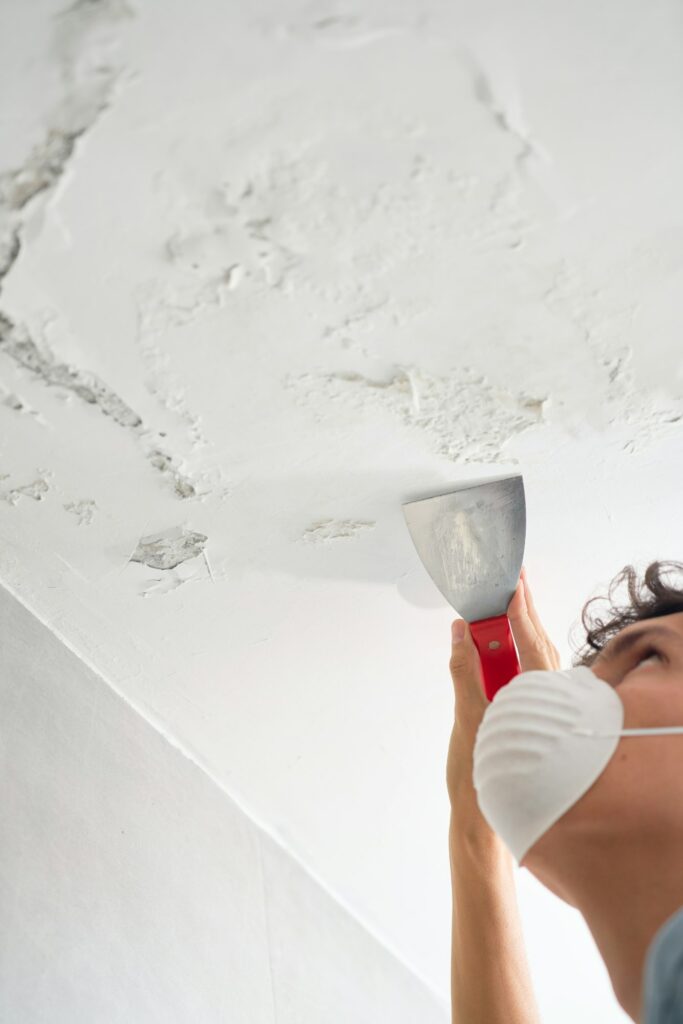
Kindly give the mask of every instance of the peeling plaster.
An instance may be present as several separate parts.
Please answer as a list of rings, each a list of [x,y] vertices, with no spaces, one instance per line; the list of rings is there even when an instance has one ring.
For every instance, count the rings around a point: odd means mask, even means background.
[[[0,489],[0,500],[3,500],[14,507],[22,497],[30,498],[37,502],[43,501],[50,488],[49,477],[53,476],[48,470],[42,469],[36,470],[40,475],[32,482],[16,487],[9,489]],[[0,480],[8,479],[10,474],[0,474]]]
[[[332,541],[350,538],[375,527],[377,523],[367,520],[344,520],[324,519],[312,523],[304,532],[302,536],[303,541],[310,544],[326,544]]]
[[[90,525],[93,520],[94,513],[98,508],[97,503],[91,499],[83,499],[79,501],[63,504],[64,509],[77,517],[79,526],[84,525]]]
[[[144,564],[156,569],[166,570],[174,568],[182,563],[203,553],[204,547],[208,538],[203,534],[187,530],[183,527],[175,527],[159,533],[150,535],[140,538],[137,547],[130,560]]]
[[[469,366],[463,366],[451,375],[440,377],[431,376],[414,367],[400,368],[385,380],[374,380],[359,373],[346,372],[307,374],[288,378],[285,383],[300,395],[299,403],[309,405],[322,420],[340,403],[351,409],[384,409],[408,426],[415,426],[425,433],[435,451],[456,462],[495,462],[503,457],[505,443],[513,436],[543,422],[548,396],[516,395],[495,386]]]

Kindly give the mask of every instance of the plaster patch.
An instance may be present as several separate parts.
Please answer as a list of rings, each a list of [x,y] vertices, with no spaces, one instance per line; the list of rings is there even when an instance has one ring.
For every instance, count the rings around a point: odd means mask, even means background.
[[[180,526],[140,538],[137,547],[130,560],[144,564],[157,569],[166,570],[174,568],[183,562],[202,554],[207,540],[207,536],[196,532],[187,530]]]
[[[39,476],[33,481],[27,484],[9,489],[0,489],[0,500],[3,500],[14,507],[22,497],[30,498],[36,501],[43,501],[49,489],[49,481],[45,478],[53,475],[48,470],[38,469]],[[0,480],[9,479],[9,474],[0,474]]]
[[[431,376],[414,367],[401,367],[385,380],[374,380],[361,374],[344,372],[309,374],[286,378],[285,386],[294,388],[300,395],[300,403],[310,405],[320,420],[326,418],[335,405],[357,410],[384,410],[395,416],[404,424],[424,431],[436,452],[455,462],[495,462],[502,458],[505,444],[512,437],[544,421],[544,412],[548,397],[511,393],[492,384],[470,367],[464,365],[451,375],[440,377]]]
[[[76,502],[71,502],[63,504],[63,508],[77,517],[79,526],[84,525],[90,525],[93,520],[93,516],[98,507],[95,501],[90,499],[84,499]]]
[[[667,268],[667,257],[675,267],[679,258],[677,248],[672,254],[658,253],[652,264],[640,254],[629,254],[629,261],[622,273],[612,268],[611,277],[619,283],[619,287],[610,280],[599,286],[585,279],[580,269],[564,260],[558,264],[551,283],[541,297],[548,310],[572,323],[580,340],[592,353],[603,382],[604,396],[601,409],[605,424],[626,428],[630,435],[621,448],[628,454],[635,454],[671,432],[683,418],[683,401],[667,396],[664,392],[652,393],[639,387],[632,368],[632,348],[623,341],[623,336],[631,329],[638,310],[638,301],[630,297],[625,302],[623,281],[633,277],[633,288],[645,289],[650,275],[657,275]]]
[[[324,544],[337,540],[356,536],[360,533],[375,527],[376,523],[372,521],[358,520],[342,520],[326,519],[313,522],[303,533],[302,540],[307,543],[314,544]]]

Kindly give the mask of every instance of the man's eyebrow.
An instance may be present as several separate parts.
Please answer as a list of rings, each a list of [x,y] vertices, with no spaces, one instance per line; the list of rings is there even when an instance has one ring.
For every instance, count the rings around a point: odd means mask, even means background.
[[[623,654],[637,643],[644,637],[658,637],[663,640],[671,638],[671,631],[665,627],[654,625],[648,625],[638,631],[617,634],[600,652],[599,657],[610,658],[617,657]]]

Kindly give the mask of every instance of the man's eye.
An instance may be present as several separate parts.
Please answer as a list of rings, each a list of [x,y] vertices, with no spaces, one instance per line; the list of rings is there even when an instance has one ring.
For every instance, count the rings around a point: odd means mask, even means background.
[[[633,667],[639,667],[643,664],[650,661],[651,658],[661,662],[662,661],[662,657],[656,649],[651,648],[646,651],[636,659],[636,665]]]

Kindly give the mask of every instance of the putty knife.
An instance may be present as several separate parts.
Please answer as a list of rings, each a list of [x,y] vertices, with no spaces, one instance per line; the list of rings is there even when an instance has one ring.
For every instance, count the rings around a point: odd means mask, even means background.
[[[403,504],[402,508],[412,540],[425,567],[443,595],[461,617],[469,623],[472,636],[480,656],[486,697],[491,701],[499,689],[521,671],[506,612],[518,583],[524,552],[526,521],[525,499],[522,475],[472,485],[465,485],[450,492]]]

